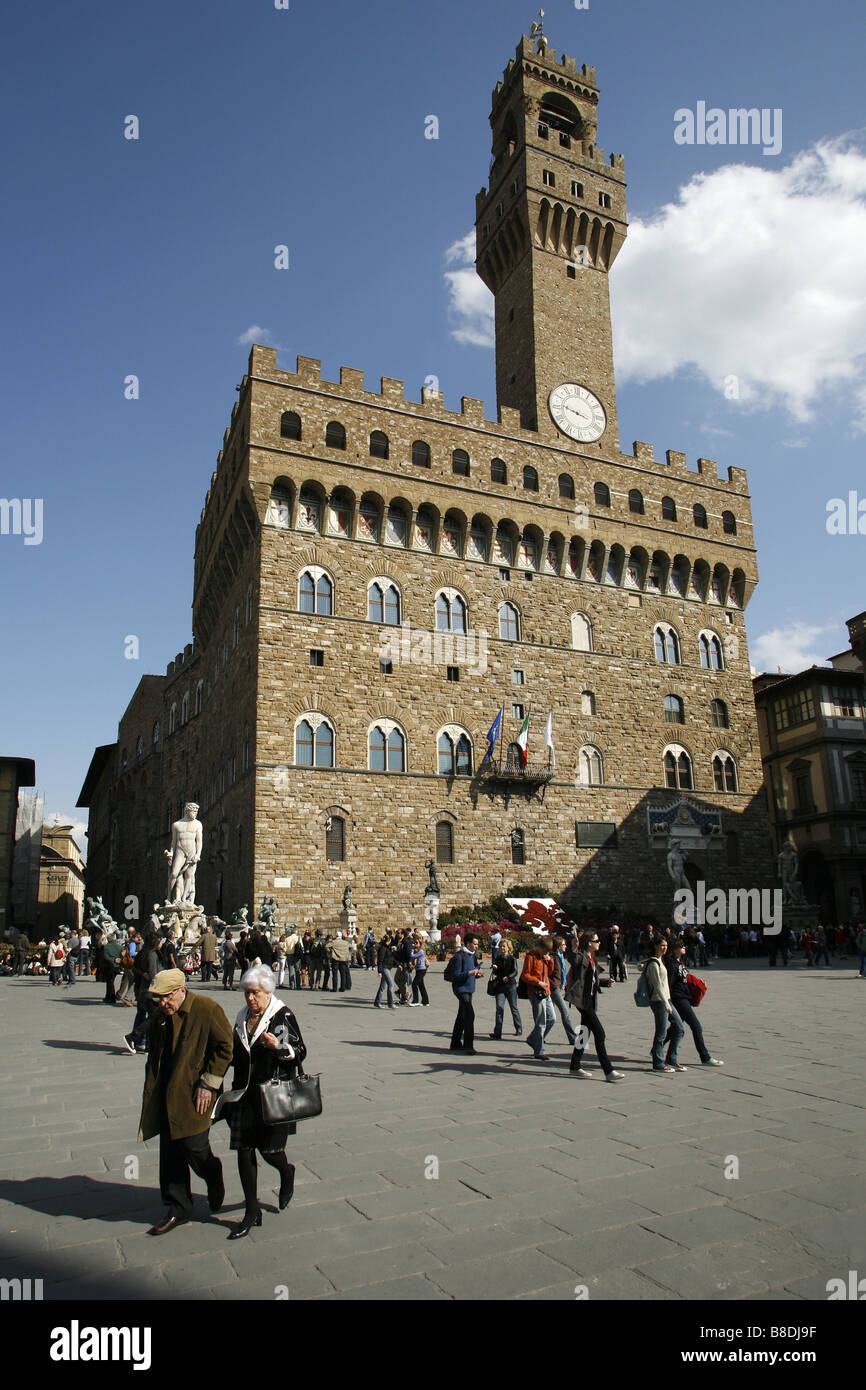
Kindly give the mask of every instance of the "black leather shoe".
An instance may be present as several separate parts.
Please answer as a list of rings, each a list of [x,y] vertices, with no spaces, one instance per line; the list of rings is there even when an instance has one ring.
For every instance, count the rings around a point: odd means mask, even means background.
[[[284,1210],[291,1200],[293,1195],[295,1176],[295,1165],[290,1164],[288,1175],[281,1183],[278,1200],[279,1210]]]
[[[242,1223],[228,1237],[229,1240],[233,1240],[243,1238],[247,1236],[253,1227],[260,1227],[262,1224],[262,1213],[260,1208],[255,1215],[246,1214]]]
[[[154,1236],[160,1236],[169,1232],[189,1221],[189,1217],[184,1215],[175,1215],[167,1212],[161,1221],[148,1230],[148,1234]]]
[[[208,1201],[210,1210],[215,1213],[219,1211],[223,1205],[225,1197],[225,1187],[222,1173],[218,1180],[211,1184],[208,1190]]]

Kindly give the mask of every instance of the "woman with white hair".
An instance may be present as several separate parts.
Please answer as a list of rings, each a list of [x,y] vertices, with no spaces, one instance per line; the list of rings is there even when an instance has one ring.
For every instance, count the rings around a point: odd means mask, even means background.
[[[294,1123],[265,1123],[262,1116],[259,1086],[274,1080],[293,1079],[306,1056],[306,1050],[296,1018],[274,993],[276,981],[272,969],[262,965],[247,970],[240,982],[247,1003],[236,1018],[233,1036],[233,1088],[220,1099],[214,1118],[227,1118],[230,1131],[230,1147],[237,1152],[239,1174],[245,1200],[245,1214],[242,1222],[228,1239],[242,1238],[262,1222],[262,1211],[258,1203],[256,1150],[280,1174],[279,1209],[284,1210],[293,1196],[295,1167],[287,1161],[285,1150],[288,1135],[297,1129]]]

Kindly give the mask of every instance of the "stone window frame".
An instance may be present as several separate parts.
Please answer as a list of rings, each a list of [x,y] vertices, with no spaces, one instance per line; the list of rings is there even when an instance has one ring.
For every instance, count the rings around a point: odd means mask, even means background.
[[[604,756],[601,750],[596,744],[586,743],[578,751],[576,782],[576,786],[605,786]],[[593,771],[597,768],[599,774],[598,778],[593,778]]]
[[[188,688],[182,698],[180,710],[180,723],[182,727],[189,722],[190,714],[190,693]]]
[[[456,822],[451,818],[439,817],[434,825],[435,863],[440,864],[446,864],[453,865],[456,861]],[[440,853],[440,846],[445,837],[440,835],[440,828],[448,828],[448,850],[447,857]]]
[[[609,508],[612,506],[610,489],[608,485],[602,481],[597,481],[593,486],[593,494],[595,506]]]
[[[591,618],[585,612],[578,610],[571,614],[570,619],[572,649],[576,651],[592,653],[594,649],[594,628]],[[578,633],[580,622],[585,625],[585,635],[588,646],[578,645]]]
[[[510,600],[505,600],[499,605],[498,612],[498,618],[499,636],[500,640],[507,641],[520,642],[521,638],[522,622],[522,616],[520,608],[514,602]],[[503,634],[503,612],[510,609],[515,618],[516,632],[514,637]]]
[[[456,633],[460,635],[466,635],[470,632],[469,613],[469,603],[464,593],[452,586],[445,586],[438,588],[434,598],[434,631]],[[463,605],[464,615],[464,625],[462,629],[454,627],[454,607],[455,601],[459,601]],[[444,598],[448,606],[448,627],[439,627],[439,599]]]
[[[679,632],[672,624],[665,622],[658,622],[653,629],[653,642],[655,659],[659,664],[674,665],[682,665],[682,641]],[[675,656],[672,661],[669,656],[669,640],[673,639]],[[663,655],[659,657],[659,645],[661,645]],[[661,643],[657,640],[661,635]]]
[[[595,693],[588,689],[581,691],[581,714],[588,717],[596,716],[597,708]]]
[[[666,745],[662,751],[663,785],[671,789],[690,790],[695,790],[694,767],[694,761],[690,752],[681,743],[671,743]],[[688,782],[683,781],[681,761],[684,757],[687,762]],[[674,772],[675,779],[674,783],[669,782],[668,777],[669,770]],[[673,769],[666,768],[666,760],[670,757],[673,761]]]
[[[711,756],[711,766],[713,774],[714,790],[721,794],[737,794],[739,790],[739,782],[737,760],[728,749],[721,748],[715,750]],[[734,787],[727,786],[729,769],[733,770]],[[719,779],[723,784],[721,787],[717,785]],[[715,765],[719,763],[718,769]]]
[[[472,777],[475,765],[475,752],[473,740],[469,732],[464,726],[454,723],[450,723],[440,727],[437,731],[435,737],[437,775],[455,777]],[[451,742],[451,770],[443,773],[439,767],[440,751],[440,740],[444,737],[448,737]],[[459,742],[462,738],[466,739],[469,745],[469,772],[457,772],[457,751]]]
[[[338,420],[331,420],[326,424],[325,431],[325,447],[338,450],[345,451],[347,447],[347,434],[345,426]]]
[[[398,721],[388,718],[379,718],[370,724],[367,731],[367,771],[374,771],[383,775],[405,775],[408,771],[408,757],[409,741],[405,727]],[[371,738],[375,730],[379,732],[384,736],[384,755],[385,767],[378,769],[371,768]],[[402,757],[403,765],[402,769],[393,769],[388,766],[390,749],[389,744],[391,736],[395,732],[399,734],[402,740]]]
[[[718,697],[711,700],[710,705],[711,722],[713,727],[723,729],[730,729],[730,714],[729,707],[726,701]]]
[[[337,765],[337,737],[336,730],[333,720],[328,716],[317,710],[308,710],[296,718],[294,725],[292,738],[294,767],[306,769],[319,767],[335,769]],[[304,721],[311,727],[312,735],[313,759],[312,763],[299,763],[297,756],[297,741],[298,729]],[[317,744],[316,735],[319,728],[324,724],[330,729],[332,736],[332,761],[328,764],[320,764],[316,762],[316,748]]]
[[[336,604],[336,584],[333,573],[318,564],[307,565],[299,572],[297,582],[297,611],[307,616],[335,616]],[[331,586],[330,603],[331,601],[330,613],[320,613],[318,609],[318,585],[321,578],[326,578]],[[301,584],[305,575],[309,575],[313,583],[313,610],[301,609]]]
[[[685,703],[682,697],[670,692],[663,697],[663,710],[666,723],[682,726],[685,724]],[[671,708],[667,707],[671,701]]]
[[[525,830],[519,826],[513,826],[510,831],[511,864],[519,866],[525,866],[526,860],[526,837]]]
[[[384,431],[376,429],[371,432],[368,439],[369,457],[388,460],[390,455],[390,441],[388,436]]]
[[[377,575],[370,578],[367,584],[367,621],[376,623],[382,626],[400,626],[403,619],[403,597],[402,586],[391,576]],[[371,617],[370,594],[374,586],[379,586],[382,596],[382,619]],[[389,622],[386,616],[387,610],[386,598],[389,589],[393,589],[397,597],[398,616],[395,623]]]
[[[200,679],[197,684],[195,690],[193,706],[193,712],[196,716],[202,713],[204,702],[204,690],[205,684],[204,679]]]
[[[292,440],[302,440],[302,422],[301,417],[297,412],[288,410],[281,413],[280,422],[280,437]],[[296,432],[290,432],[296,430]]]
[[[702,669],[710,671],[723,672],[725,668],[723,641],[713,629],[701,629],[698,638],[698,645],[700,664]],[[717,663],[712,660],[712,653],[716,653]]]
[[[157,749],[160,743],[161,731],[161,722],[158,717],[153,724],[151,739],[152,748]]]

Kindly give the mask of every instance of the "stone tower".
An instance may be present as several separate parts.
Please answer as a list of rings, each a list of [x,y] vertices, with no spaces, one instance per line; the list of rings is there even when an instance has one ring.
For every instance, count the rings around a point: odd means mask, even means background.
[[[613,154],[608,164],[596,143],[598,92],[595,69],[563,55],[560,62],[541,38],[537,50],[525,36],[493,93],[490,119],[493,135],[489,189],[480,192],[476,200],[477,271],[495,296],[496,378],[498,405],[519,409],[522,427],[537,430],[542,439],[561,439],[560,429],[590,453],[608,457],[619,449],[607,274],[627,234],[624,159]]]

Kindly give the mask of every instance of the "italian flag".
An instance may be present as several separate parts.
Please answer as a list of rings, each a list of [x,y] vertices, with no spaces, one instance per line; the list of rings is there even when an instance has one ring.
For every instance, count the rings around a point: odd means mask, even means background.
[[[517,739],[517,743],[521,751],[522,764],[525,769],[527,762],[528,729],[531,716],[527,713],[520,730]]]

